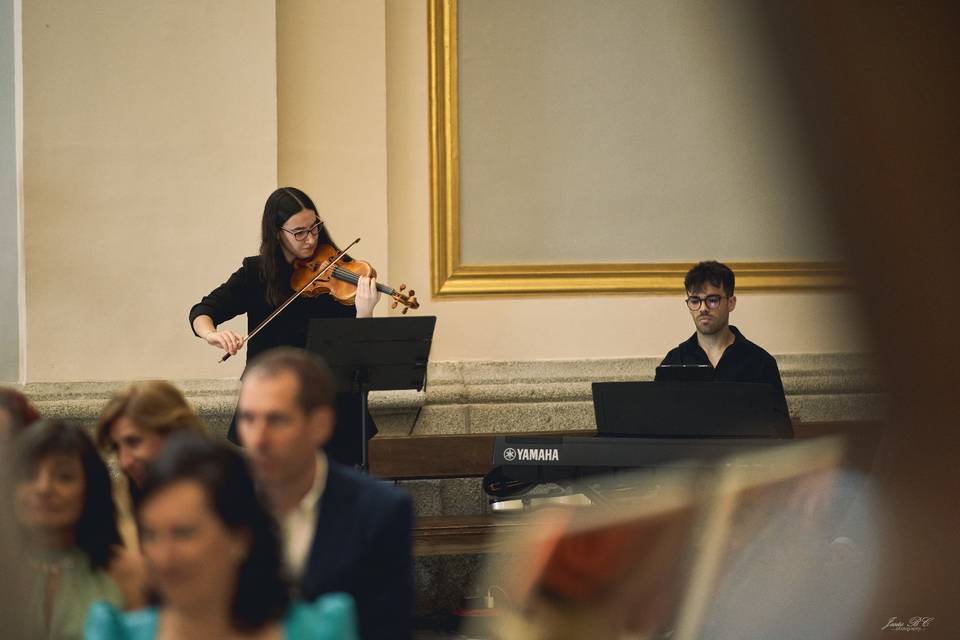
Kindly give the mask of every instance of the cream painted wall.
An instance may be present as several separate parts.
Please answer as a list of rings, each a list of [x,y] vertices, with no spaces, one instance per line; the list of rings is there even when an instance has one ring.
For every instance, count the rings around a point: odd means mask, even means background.
[[[24,170],[28,380],[116,380],[147,377],[202,377],[239,375],[241,361],[218,365],[216,351],[192,336],[186,317],[190,306],[238,267],[242,256],[256,252],[259,219],[266,194],[275,187],[277,174],[275,14],[273,2],[196,0],[151,3],[108,0],[91,3],[32,0],[23,4],[24,90]]]
[[[277,4],[278,39],[277,48],[279,134],[278,169],[280,183],[300,187],[313,199],[336,242],[342,246],[360,236],[361,242],[350,254],[373,264],[381,282],[389,283],[387,252],[387,178],[385,12],[383,0],[280,0]],[[376,315],[383,315],[386,305],[380,304]]]
[[[682,283],[678,283],[678,296],[571,296],[433,300],[429,296],[429,206],[426,7],[424,2],[387,2],[388,168],[391,273],[420,289],[423,305],[419,313],[438,315],[432,360],[582,358],[660,355],[693,333],[692,323],[681,301]],[[742,293],[733,319],[746,335],[775,353],[829,352],[865,349],[856,332],[855,299],[843,293],[802,292],[798,293]]]
[[[279,183],[300,184],[314,197],[340,242],[363,236],[357,255],[373,262],[392,284],[403,282],[417,289],[424,306],[418,313],[439,316],[433,360],[586,358],[662,354],[692,332],[679,297],[581,296],[431,300],[429,294],[429,206],[427,137],[426,8],[421,0],[314,2],[281,0],[275,15],[273,3],[194,1],[136,4],[111,0],[91,6],[37,0],[24,6],[24,169],[27,318],[27,377],[28,381],[115,380],[151,377],[188,378],[237,377],[243,361],[239,358],[218,366],[217,352],[192,336],[185,317],[190,306],[238,267],[241,257],[257,252],[259,220],[266,195]],[[741,295],[735,320],[746,334],[776,353],[858,350],[849,297],[837,293],[809,293]]]

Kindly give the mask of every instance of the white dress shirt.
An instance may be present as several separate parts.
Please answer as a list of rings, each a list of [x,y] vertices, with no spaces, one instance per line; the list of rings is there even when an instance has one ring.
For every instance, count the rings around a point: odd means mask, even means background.
[[[317,451],[313,485],[307,493],[293,509],[279,519],[284,542],[284,551],[286,564],[291,576],[298,581],[304,571],[312,541],[315,533],[320,499],[325,488],[328,469],[327,459],[323,451]]]

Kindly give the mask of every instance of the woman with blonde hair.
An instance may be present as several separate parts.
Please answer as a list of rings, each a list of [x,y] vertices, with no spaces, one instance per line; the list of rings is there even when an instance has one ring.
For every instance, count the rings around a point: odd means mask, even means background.
[[[101,449],[116,455],[119,468],[127,479],[126,488],[117,485],[114,494],[120,515],[119,520],[121,532],[129,547],[137,547],[137,535],[133,512],[139,501],[148,466],[160,455],[168,436],[181,431],[206,432],[203,422],[177,387],[161,379],[135,382],[114,394],[102,410],[96,426],[95,439]]]
[[[135,502],[146,475],[147,465],[159,456],[166,438],[172,433],[185,430],[203,432],[205,428],[200,418],[177,387],[168,382],[160,380],[137,381],[125,389],[115,393],[101,412],[96,428],[96,441],[101,448],[116,454],[119,466],[130,482],[131,494]]]

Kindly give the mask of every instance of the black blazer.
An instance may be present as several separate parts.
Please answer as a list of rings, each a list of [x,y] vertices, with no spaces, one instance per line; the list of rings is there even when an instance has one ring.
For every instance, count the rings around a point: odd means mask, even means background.
[[[319,504],[317,527],[300,584],[300,596],[308,601],[329,592],[345,592],[353,596],[356,604],[361,638],[368,640],[411,638],[414,601],[411,546],[412,510],[409,495],[382,480],[370,477],[330,460],[326,484]]]
[[[191,326],[198,315],[209,315],[217,326],[236,316],[246,313],[248,329],[250,332],[271,313],[277,307],[266,300],[266,286],[260,274],[261,260],[260,256],[251,256],[243,259],[241,267],[225,282],[212,291],[191,308],[188,318]],[[356,317],[356,306],[340,304],[327,294],[316,297],[300,297],[246,345],[246,355],[248,363],[259,353],[278,346],[305,347],[309,322],[312,318],[329,318]],[[277,267],[280,279],[288,282],[293,272],[292,266],[278,257]]]

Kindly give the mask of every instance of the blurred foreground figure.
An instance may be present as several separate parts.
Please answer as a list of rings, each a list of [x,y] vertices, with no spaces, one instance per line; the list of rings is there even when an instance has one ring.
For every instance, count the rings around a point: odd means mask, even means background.
[[[493,632],[502,639],[669,638],[676,640],[743,638],[766,640],[847,637],[863,623],[869,605],[876,565],[873,524],[868,517],[852,522],[855,505],[869,513],[870,506],[859,484],[840,471],[841,447],[835,439],[795,443],[731,458],[713,471],[664,470],[593,480],[590,495],[604,497],[593,506],[536,511],[518,541],[503,540],[509,560],[493,562],[482,584],[497,585],[502,592],[494,629],[467,629],[473,636]]]
[[[23,432],[14,442],[14,503],[17,522],[22,533],[29,571],[30,616],[38,637],[79,640],[89,605],[104,599],[118,607],[137,607],[143,603],[143,579],[138,555],[123,549],[116,525],[109,473],[89,437],[80,428],[58,421],[41,419]]]
[[[878,502],[879,569],[869,619],[849,638],[887,637],[900,628],[926,639],[960,637],[960,583],[956,567],[960,566],[960,510],[957,506],[960,484],[955,452],[960,450],[960,393],[960,341],[956,338],[960,301],[949,283],[960,268],[956,239],[960,236],[960,73],[960,4],[947,0],[916,3],[859,1],[820,3],[791,1],[754,3],[767,22],[774,62],[779,62],[802,127],[809,163],[822,183],[824,198],[844,244],[863,310],[861,327],[873,344],[890,402],[890,414],[869,481]]]
[[[87,640],[143,640],[193,638],[270,638],[352,640],[356,638],[352,600],[343,593],[324,597],[311,604],[291,604],[288,585],[282,574],[281,546],[272,519],[260,503],[251,477],[242,456],[225,446],[193,433],[174,436],[146,477],[139,512],[142,551],[161,600],[161,606],[124,614],[108,603],[101,603],[92,608],[86,629]]]
[[[29,569],[22,557],[22,543],[20,539],[13,508],[9,465],[5,463],[10,460],[10,443],[0,439],[0,458],[4,463],[0,468],[0,574],[3,578],[0,582],[0,627],[9,638],[30,638],[32,632],[28,612],[30,603],[27,585],[29,584]]]

